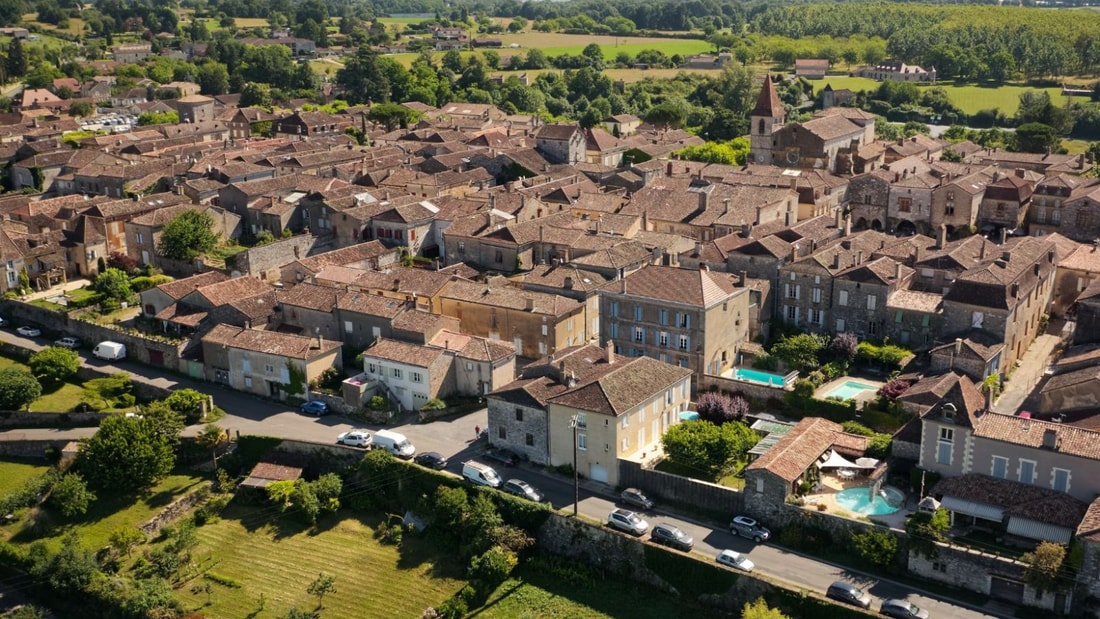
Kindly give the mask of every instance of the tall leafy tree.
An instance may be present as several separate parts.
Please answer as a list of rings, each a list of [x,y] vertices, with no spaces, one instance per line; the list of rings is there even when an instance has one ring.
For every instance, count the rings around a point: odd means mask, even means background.
[[[12,367],[0,370],[0,410],[9,411],[15,411],[24,409],[41,395],[41,385],[30,372],[18,368]]]
[[[57,346],[52,346],[43,349],[32,355],[28,361],[28,365],[35,377],[40,383],[48,388],[53,388],[59,386],[75,374],[81,365],[81,359],[75,351]]]
[[[189,260],[213,249],[217,244],[218,236],[213,229],[214,224],[213,217],[208,213],[195,210],[188,210],[176,216],[166,224],[162,232],[158,248],[159,253],[165,257],[180,260]]]
[[[172,442],[175,438],[161,431],[161,426],[151,419],[114,415],[104,419],[95,435],[85,440],[76,462],[78,469],[91,484],[104,488],[126,490],[136,490],[149,487],[169,473],[175,464]]]
[[[28,60],[20,38],[13,38],[8,46],[6,62],[7,75],[11,78],[19,78],[25,76],[28,70]]]

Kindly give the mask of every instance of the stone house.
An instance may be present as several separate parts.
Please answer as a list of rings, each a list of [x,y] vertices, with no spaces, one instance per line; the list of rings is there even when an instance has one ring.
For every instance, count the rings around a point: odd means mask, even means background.
[[[926,69],[916,65],[909,65],[899,61],[891,60],[886,60],[875,65],[862,68],[855,73],[859,77],[864,77],[880,81],[886,80],[908,82],[935,82],[937,78],[937,70],[933,67]]]
[[[1074,188],[1070,196],[1063,199],[1059,196],[1045,199],[1044,203],[1048,205],[1051,228],[1057,226],[1057,231],[1064,236],[1082,242],[1091,242],[1100,237],[1100,182],[1079,180],[1081,184]],[[1049,207],[1052,202],[1054,207]]]
[[[320,336],[329,341],[343,341],[342,334],[335,311],[339,297],[343,294],[339,289],[302,282],[289,288],[275,291],[278,303],[280,322],[278,330],[282,332],[299,334],[309,337]]]
[[[601,123],[607,132],[618,137],[623,137],[631,135],[637,131],[641,124],[641,119],[636,116],[629,114],[620,114],[607,117]]]
[[[280,117],[262,108],[256,107],[239,108],[232,117],[226,122],[232,139],[248,139],[254,137],[260,137],[269,131],[272,123]]]
[[[334,319],[339,327],[340,339],[345,345],[358,349],[365,348],[378,339],[393,337],[392,323],[399,315],[408,310],[409,306],[407,302],[375,294],[357,291],[340,292],[336,289],[339,295],[334,306]]]
[[[215,120],[215,102],[213,98],[197,94],[189,94],[172,101],[178,112],[179,122],[195,124]]]
[[[857,230],[869,229],[880,230],[886,229],[887,214],[890,202],[891,188],[894,173],[885,169],[879,169],[855,176],[849,180],[847,195],[851,218]]]
[[[880,339],[884,337],[901,340],[900,334],[904,334],[903,346],[923,342],[924,338],[903,327],[905,310],[889,308],[891,300],[897,298],[899,292],[906,292],[913,273],[912,269],[886,256],[856,264],[832,277],[831,307],[826,305],[830,309],[835,324],[826,325],[826,331],[833,329],[837,332],[852,332],[862,339]],[[930,333],[932,324],[923,326],[924,333]],[[824,291],[817,293],[811,288],[811,294],[821,294],[824,300]],[[812,308],[807,318],[814,318]]]
[[[384,384],[389,398],[396,401],[404,411],[419,410],[435,398],[443,399],[454,393],[456,388],[453,364],[454,353],[445,349],[380,338],[363,352],[364,372],[369,379]]]
[[[296,112],[290,116],[273,120],[270,128],[275,135],[288,135],[296,139],[302,139],[343,135],[345,129],[354,125],[353,121],[346,116],[336,115],[320,112]]]
[[[147,318],[151,318],[197,289],[211,284],[228,280],[228,276],[218,271],[207,271],[196,275],[168,282],[140,292],[142,313]]]
[[[1034,237],[1022,237],[1014,240],[1012,244],[1003,246],[1000,256],[993,260],[988,260],[961,273],[944,296],[944,335],[950,336],[973,329],[984,329],[1003,339],[1006,348],[998,371],[1002,373],[1022,356],[1036,336],[1042,317],[1048,310],[1055,270],[1055,252],[1052,244]]]
[[[574,165],[585,161],[587,144],[584,132],[577,125],[557,124],[541,126],[536,135],[536,149],[551,163]]]
[[[181,204],[173,206],[166,206],[137,216],[123,223],[127,255],[141,264],[150,264],[157,265],[159,261],[158,249],[160,237],[164,227],[177,216],[186,211],[196,210],[209,213],[214,223],[213,231],[222,239],[239,237],[240,229],[240,217],[223,209],[209,206],[196,206],[189,204]]]
[[[749,513],[765,515],[784,504],[789,496],[796,493],[804,480],[806,472],[831,450],[850,458],[862,457],[869,439],[845,433],[839,424],[819,417],[812,417],[800,420],[796,426],[785,434],[769,449],[746,467],[744,496],[745,508]]]
[[[953,341],[934,347],[930,351],[930,369],[935,372],[953,370],[965,374],[976,384],[980,384],[989,376],[1000,371],[1001,365],[1001,356],[1005,345],[996,335],[976,329],[962,337],[958,337]]]
[[[1100,343],[1100,280],[1093,283],[1080,294],[1075,304],[1077,328],[1074,335],[1073,344]]]
[[[324,371],[330,368],[342,368],[341,346],[339,341],[326,341],[318,337],[308,337],[243,328],[222,324],[212,328],[201,340],[206,379],[247,393],[282,400],[292,396],[307,396],[309,383],[319,378]]]
[[[196,331],[204,320],[214,325],[226,321],[231,317],[225,315],[223,320],[216,320],[213,314],[216,309],[227,306],[225,313],[234,314],[234,323],[244,326],[259,328],[267,323],[276,305],[273,287],[259,280],[249,277],[238,277],[194,288],[154,316],[162,325],[166,332],[184,333]],[[248,308],[239,304],[251,300],[255,308]]]
[[[600,290],[600,333],[603,340],[614,343],[616,353],[628,357],[646,356],[691,370],[698,381],[706,374],[718,375],[737,363],[741,346],[749,341],[751,293],[739,276],[709,271],[706,267],[692,270],[661,266],[648,266]]]
[[[1077,411],[1094,411],[1100,408],[1100,369],[1096,365],[1063,372],[1060,372],[1049,378],[1042,387],[1040,395],[1039,413],[1045,415],[1057,415]]]
[[[454,368],[455,388],[457,393],[466,396],[483,396],[513,381],[516,375],[515,364],[515,349],[507,342],[463,334],[449,330],[442,330],[431,339],[429,344],[450,351],[454,351]]]
[[[891,186],[886,223],[886,230],[903,234],[932,234],[928,223],[931,217],[932,191],[940,182],[923,161],[911,159],[904,159],[889,165],[889,171],[894,173],[894,181]]]
[[[828,71],[830,63],[828,59],[796,59],[795,64],[795,75],[798,77],[803,77],[811,80],[824,79]]]
[[[455,276],[447,272],[420,269],[394,265],[382,271],[332,266],[318,272],[314,277],[314,283],[351,291],[358,291],[384,296],[408,303],[412,306],[430,313],[439,313],[442,303],[441,298],[449,289]]]
[[[1100,281],[1100,243],[1094,243],[1087,245],[1079,245],[1067,256],[1058,262],[1054,282],[1051,301],[1050,314],[1054,316],[1064,317],[1084,290],[1088,288],[1093,282]]]
[[[1023,168],[1018,168],[1013,175],[1002,176],[995,171],[993,181],[987,185],[980,207],[977,224],[981,227],[987,227],[995,229],[1005,229],[1012,231],[1021,228],[1026,220],[1035,186]]]
[[[319,272],[328,267],[335,266],[363,269],[383,269],[396,263],[399,257],[397,249],[388,249],[379,241],[374,240],[307,256],[301,251],[295,251],[293,255],[289,255],[281,271],[280,281],[288,286],[303,281],[312,281]]]
[[[146,42],[137,42],[135,43],[126,43],[114,46],[112,51],[115,61],[125,64],[136,64],[145,60],[152,52],[151,44]]]
[[[373,238],[379,240],[388,246],[405,248],[411,256],[420,256],[424,254],[424,250],[436,247],[433,236],[431,232],[436,215],[440,209],[429,200],[423,200],[418,202],[386,209],[372,216],[369,221],[367,231],[373,234]]]
[[[461,322],[461,331],[466,334],[512,342],[518,356],[535,359],[545,356],[551,352],[586,343],[589,339],[586,304],[567,297],[519,289],[512,286],[496,286],[456,279],[441,295],[437,313],[456,318]]]
[[[939,178],[939,184],[932,189],[931,204],[931,216],[928,221],[930,230],[939,230],[940,226],[945,226],[949,235],[954,236],[961,231],[968,232],[974,228],[985,192],[985,187],[993,179],[989,169],[982,169],[965,175],[946,173]]]
[[[603,372],[589,381],[580,383],[548,399],[547,418],[549,441],[549,466],[573,464],[574,419],[577,470],[589,479],[616,487],[619,483],[619,459],[645,459],[658,451],[661,438],[669,428],[681,422],[680,413],[688,409],[691,393],[691,370],[644,357],[624,359],[611,352]]]

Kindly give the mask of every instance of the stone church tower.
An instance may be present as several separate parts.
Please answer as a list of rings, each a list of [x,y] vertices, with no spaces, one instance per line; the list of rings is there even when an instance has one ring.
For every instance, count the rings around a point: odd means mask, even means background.
[[[784,126],[785,118],[785,112],[783,106],[778,97],[770,74],[765,79],[755,107],[750,116],[750,147],[749,162],[759,164],[774,164],[773,133]]]

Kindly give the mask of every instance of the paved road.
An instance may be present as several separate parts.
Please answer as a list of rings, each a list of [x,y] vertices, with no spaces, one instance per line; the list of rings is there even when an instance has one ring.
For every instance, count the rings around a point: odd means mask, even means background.
[[[788,583],[794,587],[823,592],[831,582],[841,579],[858,584],[876,599],[872,607],[875,611],[883,598],[906,597],[936,618],[969,619],[997,616],[934,595],[913,593],[912,588],[869,574],[830,564],[767,544],[758,545],[730,534],[723,528],[716,529],[708,524],[657,509],[643,515],[652,525],[661,522],[675,524],[694,536],[696,543],[694,553],[711,558],[727,547],[750,556],[760,572]],[[334,415],[318,418],[305,416],[287,406],[129,362],[110,364],[88,357],[88,351],[80,351],[86,363],[98,367],[110,366],[130,372],[135,380],[171,389],[191,387],[214,396],[216,404],[228,413],[218,424],[234,433],[257,434],[310,441],[333,442],[338,433],[357,427],[377,428]],[[437,451],[449,458],[448,472],[460,475],[462,461],[479,457],[487,447],[485,439],[475,440],[475,426],[487,427],[487,411],[483,409],[457,418],[437,421],[424,425],[410,423],[393,428],[406,435],[419,451]],[[573,501],[573,481],[527,464],[512,468],[495,465],[504,478],[520,477],[545,492],[556,508],[569,511]],[[613,492],[602,484],[585,481],[580,490],[579,512],[601,522],[615,506]],[[30,429],[0,432],[0,440],[75,438],[92,435],[94,428],[77,428],[72,430]],[[49,344],[48,338],[22,338],[10,330],[1,330],[0,339],[36,349]],[[199,426],[193,426],[186,432],[197,433]]]

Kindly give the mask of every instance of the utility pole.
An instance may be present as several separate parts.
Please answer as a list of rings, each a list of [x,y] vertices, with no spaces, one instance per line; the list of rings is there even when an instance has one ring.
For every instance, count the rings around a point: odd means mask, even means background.
[[[577,453],[578,449],[577,440],[577,434],[579,422],[579,415],[573,415],[570,419],[569,424],[573,432],[573,473],[574,499],[573,514],[576,518],[578,514],[579,498],[579,477],[577,465]]]

